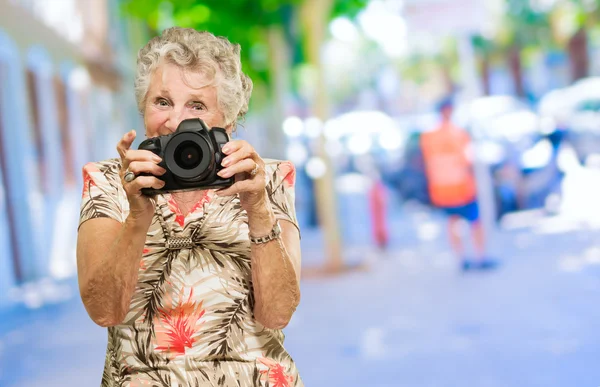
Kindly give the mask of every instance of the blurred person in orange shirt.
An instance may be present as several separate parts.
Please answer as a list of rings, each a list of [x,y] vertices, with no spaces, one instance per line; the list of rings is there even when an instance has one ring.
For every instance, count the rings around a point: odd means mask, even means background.
[[[452,248],[461,260],[461,269],[466,270],[473,268],[478,269],[489,269],[496,266],[496,262],[488,258],[486,254],[485,237],[484,229],[480,221],[475,178],[470,154],[471,140],[467,131],[454,125],[451,119],[453,111],[453,101],[448,97],[439,104],[441,119],[439,126],[432,131],[424,133],[421,137],[420,141],[425,167],[425,172],[431,202],[434,206],[443,210],[449,217],[448,231]],[[468,221],[470,225],[472,239],[476,257],[472,260],[466,257],[460,230],[461,219]]]

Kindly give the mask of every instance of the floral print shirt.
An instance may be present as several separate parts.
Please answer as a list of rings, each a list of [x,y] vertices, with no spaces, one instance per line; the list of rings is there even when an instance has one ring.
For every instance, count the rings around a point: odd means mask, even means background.
[[[284,336],[281,330],[267,329],[254,319],[250,248],[246,213],[241,206],[238,196],[220,197],[209,190],[187,215],[183,215],[169,194],[157,195],[154,218],[148,231],[138,274],[138,280],[126,318],[120,325],[108,328],[108,343],[101,387],[168,386],[237,386],[278,387],[303,386],[294,362],[283,346]],[[84,183],[80,223],[99,217],[108,217],[123,223],[128,215],[128,201],[119,176],[120,159],[85,164],[83,169]],[[266,160],[267,192],[276,218],[288,221],[297,226],[294,205],[295,170],[291,162]],[[172,241],[187,241],[193,244],[185,248]]]

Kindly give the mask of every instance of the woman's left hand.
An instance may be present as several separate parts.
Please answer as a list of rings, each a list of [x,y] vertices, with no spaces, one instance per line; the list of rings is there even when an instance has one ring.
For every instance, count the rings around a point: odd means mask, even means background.
[[[249,143],[243,140],[235,140],[227,143],[223,148],[223,152],[226,156],[221,163],[225,168],[218,172],[218,175],[223,178],[228,178],[235,175],[235,183],[230,187],[216,191],[219,196],[227,196],[239,194],[242,207],[247,211],[259,210],[266,204],[266,180],[265,165],[263,160]]]

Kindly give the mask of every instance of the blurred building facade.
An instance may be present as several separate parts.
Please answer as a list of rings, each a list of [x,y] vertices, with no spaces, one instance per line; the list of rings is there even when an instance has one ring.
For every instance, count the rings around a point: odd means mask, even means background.
[[[72,0],[0,0],[0,122],[0,307],[11,304],[9,289],[27,283],[33,283],[45,279],[60,279],[72,277],[76,272],[74,244],[76,236],[79,200],[82,184],[80,171],[85,162],[115,157],[115,144],[125,131],[142,126],[137,110],[133,90],[136,51],[148,38],[142,23],[119,17],[119,2],[115,0],[80,1]]]

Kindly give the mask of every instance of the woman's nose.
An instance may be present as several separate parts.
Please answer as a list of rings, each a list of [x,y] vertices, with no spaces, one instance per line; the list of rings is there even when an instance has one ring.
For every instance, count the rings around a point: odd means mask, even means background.
[[[175,132],[177,128],[181,122],[184,118],[184,109],[179,108],[175,108],[171,110],[166,126],[171,132]]]
[[[187,118],[193,118],[193,114],[189,114],[188,110],[183,107],[181,108],[175,108],[171,110],[168,121],[166,127],[172,132],[176,131],[180,123]]]

